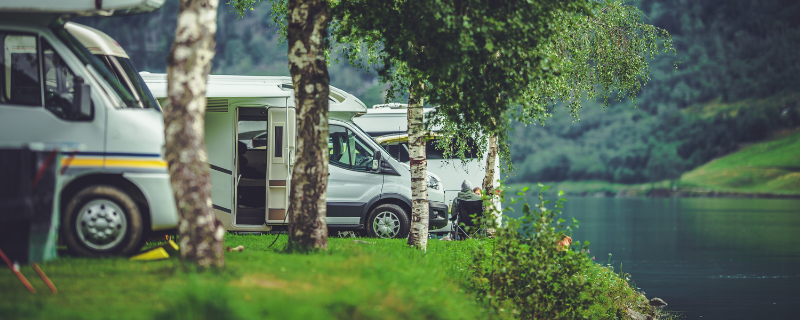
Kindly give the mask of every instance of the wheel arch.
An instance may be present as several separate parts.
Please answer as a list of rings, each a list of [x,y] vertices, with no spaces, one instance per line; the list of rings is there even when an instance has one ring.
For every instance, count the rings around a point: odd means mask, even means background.
[[[96,173],[82,176],[72,180],[62,188],[59,203],[60,210],[64,215],[64,211],[71,200],[76,194],[85,188],[94,185],[108,185],[118,188],[131,197],[137,206],[141,215],[144,228],[145,236],[152,230],[150,207],[148,202],[143,192],[132,182],[119,174]]]
[[[381,205],[386,204],[394,204],[400,206],[405,212],[410,222],[411,218],[411,200],[399,194],[390,193],[388,194],[383,194],[372,199],[364,208],[361,219],[362,224],[366,226],[368,217],[370,212],[375,208]]]

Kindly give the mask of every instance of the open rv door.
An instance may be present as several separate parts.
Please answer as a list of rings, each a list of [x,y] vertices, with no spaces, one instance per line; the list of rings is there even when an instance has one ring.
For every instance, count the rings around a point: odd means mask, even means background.
[[[57,0],[25,0],[23,1],[3,1],[0,5],[0,11],[8,11],[38,13],[68,13],[80,15],[90,15],[119,16],[138,13],[150,12],[161,8],[166,0]]]

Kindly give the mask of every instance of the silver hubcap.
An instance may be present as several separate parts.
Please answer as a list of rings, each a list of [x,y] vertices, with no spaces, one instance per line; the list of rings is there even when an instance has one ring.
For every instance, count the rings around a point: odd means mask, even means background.
[[[76,221],[76,227],[77,233],[82,243],[92,249],[99,250],[106,250],[115,247],[125,236],[127,229],[127,222],[122,209],[115,202],[105,199],[95,199],[83,206],[79,212]]]
[[[375,219],[373,225],[376,235],[380,238],[394,238],[399,233],[400,225],[400,221],[396,214],[389,211],[385,211],[378,214]]]

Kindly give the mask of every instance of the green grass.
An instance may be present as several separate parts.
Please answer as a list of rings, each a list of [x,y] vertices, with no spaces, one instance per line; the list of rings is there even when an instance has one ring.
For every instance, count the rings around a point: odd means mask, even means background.
[[[36,295],[29,294],[8,268],[0,268],[0,313],[3,319],[316,319],[478,319],[507,317],[482,305],[470,291],[466,265],[471,262],[470,255],[477,241],[453,242],[430,240],[426,254],[407,247],[404,240],[362,239],[373,244],[354,243],[352,239],[329,238],[329,251],[309,254],[284,254],[275,249],[284,247],[286,236],[282,235],[272,249],[267,247],[276,235],[226,235],[226,246],[244,245],[245,251],[225,253],[226,266],[225,270],[200,273],[192,271],[175,256],[165,260],[145,262],[128,260],[123,258],[99,259],[64,257],[40,265],[59,289],[59,294],[53,295],[29,266],[22,266],[21,270],[38,291]],[[608,268],[590,263],[588,274],[596,285],[588,295],[597,298],[597,303],[588,311],[590,315],[616,314],[615,303],[634,303],[642,298]]]
[[[683,188],[700,188],[721,191],[752,193],[800,194],[800,131],[796,130],[779,138],[750,145],[736,152],[714,160],[696,169],[682,175],[680,182]]]

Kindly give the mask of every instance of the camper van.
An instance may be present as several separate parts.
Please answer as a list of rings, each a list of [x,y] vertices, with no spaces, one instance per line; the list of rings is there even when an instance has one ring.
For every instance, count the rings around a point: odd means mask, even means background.
[[[352,120],[367,132],[392,157],[400,162],[405,163],[409,162],[407,116],[407,105],[400,103],[374,105],[367,113]],[[432,128],[432,139],[427,142],[426,147],[427,169],[443,179],[443,188],[445,195],[445,203],[450,204],[461,190],[461,183],[465,180],[469,180],[475,186],[481,186],[485,175],[486,154],[480,155],[475,145],[471,146],[472,150],[465,150],[466,157],[465,161],[451,157],[446,157],[442,150],[436,149],[435,144],[437,137],[435,133],[437,128]],[[436,109],[427,107],[422,110],[425,117]],[[443,229],[431,231],[433,232],[445,232],[451,230],[449,226]],[[499,186],[499,174],[495,176],[494,187]],[[495,172],[499,172],[499,163],[495,159]],[[494,204],[499,208],[499,203]]]
[[[210,75],[208,81],[205,120],[205,142],[208,149],[212,183],[212,200],[217,216],[229,232],[260,232],[284,230],[288,222],[287,209],[297,130],[292,83],[290,77]],[[330,135],[328,142],[330,159],[327,192],[327,223],[330,229],[349,230],[363,230],[370,236],[385,238],[405,238],[410,230],[411,196],[409,167],[394,159],[354,122],[353,118],[368,111],[366,106],[355,97],[332,86],[329,93]],[[440,228],[447,224],[444,195],[440,178],[430,172],[428,179],[431,228]],[[166,75],[142,72],[142,76],[156,98],[161,100],[167,96]]]
[[[108,36],[97,30],[65,22],[71,17],[81,15],[119,15],[157,10],[164,1],[144,0],[64,1],[29,0],[0,3],[0,12],[0,143],[21,144],[47,143],[52,145],[77,146],[62,150],[60,196],[57,200],[60,213],[60,237],[71,251],[79,255],[94,256],[127,255],[137,252],[147,237],[159,233],[174,232],[179,222],[165,161],[162,156],[164,143],[162,114],[157,104],[141,81],[137,81],[138,74],[122,48]]]

